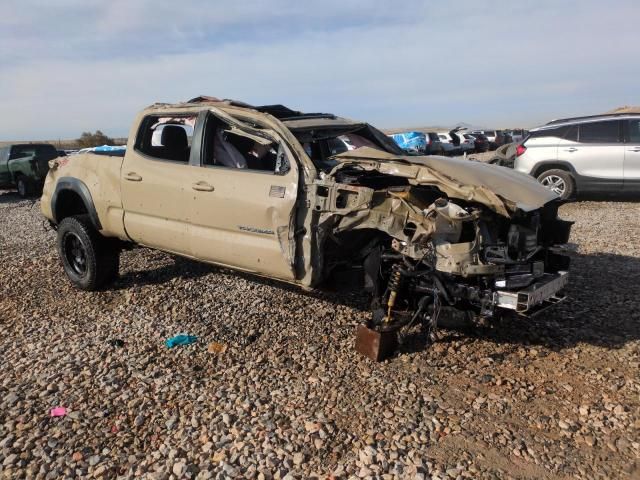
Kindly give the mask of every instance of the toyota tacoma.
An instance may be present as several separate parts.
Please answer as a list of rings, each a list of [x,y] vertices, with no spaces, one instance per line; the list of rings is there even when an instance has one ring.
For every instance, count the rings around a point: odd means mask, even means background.
[[[561,248],[568,240],[572,223],[558,218],[558,197],[526,175],[504,168],[470,161],[433,156],[407,156],[392,140],[369,124],[322,113],[302,113],[281,105],[253,106],[241,102],[207,97],[198,97],[180,104],[155,104],[143,110],[134,121],[124,157],[88,153],[51,160],[41,202],[43,214],[57,230],[57,246],[65,273],[77,288],[96,291],[117,278],[120,250],[130,244],[143,246],[312,288],[330,285],[351,286],[370,296],[372,313],[358,329],[356,344],[359,351],[378,360],[395,347],[395,335],[401,328],[420,323],[431,331],[446,317],[485,321],[510,311],[527,317],[563,299],[570,261]],[[347,138],[354,148],[335,155],[330,146],[338,137]]]

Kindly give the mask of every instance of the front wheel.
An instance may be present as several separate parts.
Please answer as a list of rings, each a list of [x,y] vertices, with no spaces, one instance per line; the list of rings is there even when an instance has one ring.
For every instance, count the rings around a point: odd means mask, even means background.
[[[573,178],[569,172],[558,169],[551,169],[553,170],[548,170],[539,175],[537,179],[541,184],[555,193],[563,200],[567,200],[573,196],[575,192],[575,184]]]
[[[117,276],[119,265],[119,250],[107,239],[101,236],[95,229],[91,223],[88,215],[79,215],[72,217],[67,217],[60,222],[57,233],[57,239],[58,249],[66,275],[75,287],[83,290],[92,291],[99,289]]]

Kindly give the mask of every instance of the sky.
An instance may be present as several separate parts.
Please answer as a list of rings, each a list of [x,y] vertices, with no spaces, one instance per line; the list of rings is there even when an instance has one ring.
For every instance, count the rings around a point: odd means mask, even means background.
[[[382,128],[429,125],[452,126],[460,122],[487,127],[530,127],[561,117],[602,112],[619,106],[640,104],[639,28],[640,4],[637,0],[563,0],[475,1],[363,0],[183,0],[179,2],[141,0],[1,0],[0,11],[0,140],[78,138],[83,131],[99,129],[113,137],[127,136],[136,112],[155,102],[179,102],[201,95],[235,99],[256,105],[281,103],[297,110],[329,112],[369,122]]]

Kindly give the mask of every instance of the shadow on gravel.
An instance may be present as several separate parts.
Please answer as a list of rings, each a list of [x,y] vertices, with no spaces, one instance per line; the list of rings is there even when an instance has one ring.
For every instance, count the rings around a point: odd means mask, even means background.
[[[252,283],[263,285],[312,298],[350,307],[368,313],[369,311],[368,302],[359,291],[342,291],[335,289],[305,291],[300,287],[276,280],[229,269],[172,255],[173,263],[153,269],[134,271],[120,275],[116,283],[107,287],[107,290],[125,290],[134,286],[153,285],[160,285],[168,282],[175,278],[197,279],[213,273],[233,275]]]
[[[640,340],[640,258],[610,254],[597,254],[587,255],[573,254],[568,300],[534,318],[509,317],[489,327],[460,330],[440,330],[437,342],[446,344],[453,338],[481,339],[501,344],[544,346],[552,350],[560,350],[584,343],[610,349],[620,348],[631,342]],[[427,336],[418,330],[405,334],[401,351],[405,353],[415,353],[430,347]]]
[[[571,276],[568,291],[569,299],[534,318],[508,317],[488,327],[478,327],[457,331],[440,329],[437,343],[446,343],[453,338],[483,339],[500,344],[527,345],[539,345],[555,350],[570,348],[580,343],[586,343],[607,348],[619,348],[630,342],[640,340],[640,262],[640,258],[610,254],[583,255],[574,253],[572,259]],[[233,271],[175,256],[172,263],[154,269],[127,273],[120,278],[113,288],[120,290],[134,286],[163,284],[177,277],[196,279],[213,273],[234,275],[251,282],[350,307],[363,312],[363,319],[368,316],[368,301],[361,292],[342,290],[335,284],[332,290],[305,291],[296,286],[246,273]],[[417,329],[402,335],[403,342],[400,352],[415,353],[431,347],[425,334]]]
[[[120,275],[116,283],[106,288],[109,290],[124,290],[135,286],[158,285],[168,282],[175,278],[195,279],[200,278],[212,273],[233,275],[252,283],[268,286],[313,298],[351,307],[369,313],[368,300],[358,291],[351,290],[341,291],[340,285],[333,285],[330,289],[306,291],[300,287],[276,280],[258,276],[249,273],[232,270],[178,256],[171,256],[174,263],[151,269],[130,272]]]
[[[18,192],[8,191],[0,191],[0,204],[3,204],[16,203],[23,200],[22,199],[17,193]]]
[[[40,198],[39,196],[30,196],[26,198],[20,197],[17,192],[13,191],[0,190],[0,204],[9,204],[23,202],[28,201],[32,203],[32,205],[36,203]]]
[[[123,290],[134,286],[157,285],[165,283],[175,278],[196,279],[217,271],[217,267],[177,256],[172,256],[173,264],[164,265],[157,268],[131,272],[121,275],[113,286],[108,288],[108,290]]]
[[[632,202],[636,203],[640,202],[640,193],[634,192],[630,192],[622,193],[618,193],[602,194],[579,194],[577,201],[592,201],[615,202]]]

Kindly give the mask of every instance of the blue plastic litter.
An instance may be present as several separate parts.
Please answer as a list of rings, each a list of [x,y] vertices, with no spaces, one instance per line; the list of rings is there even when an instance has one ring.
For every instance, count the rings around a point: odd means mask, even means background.
[[[423,132],[412,131],[390,135],[399,147],[405,150],[420,152],[425,152],[427,144],[426,140],[426,136]]]
[[[101,146],[86,148],[79,150],[78,153],[92,153],[97,155],[112,156],[118,156],[123,157],[126,152],[126,146],[114,146],[105,145]]]
[[[105,145],[101,146],[97,146],[92,149],[96,152],[109,152],[126,151],[126,146],[114,146]]]
[[[164,341],[167,348],[172,348],[179,345],[188,345],[196,342],[197,338],[196,336],[184,334],[180,334],[168,339]]]

